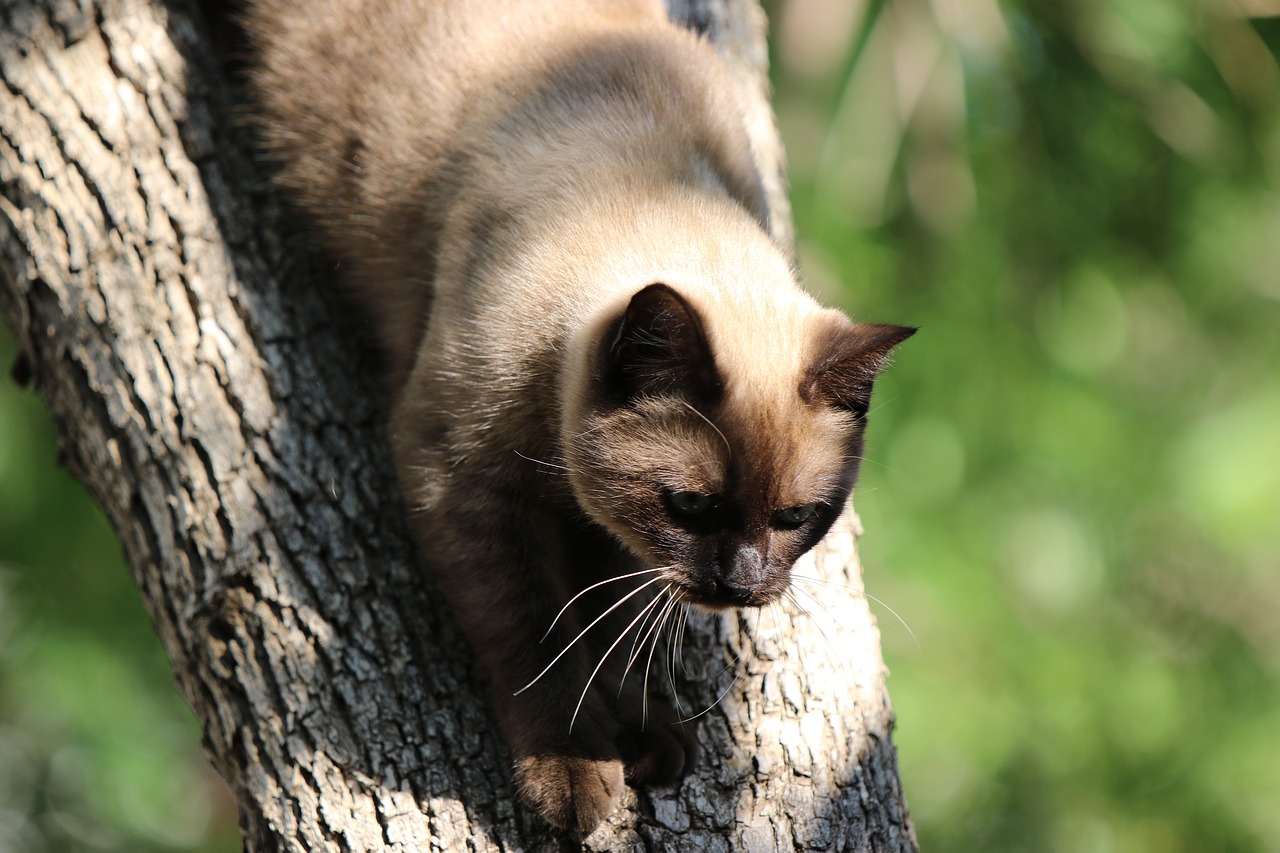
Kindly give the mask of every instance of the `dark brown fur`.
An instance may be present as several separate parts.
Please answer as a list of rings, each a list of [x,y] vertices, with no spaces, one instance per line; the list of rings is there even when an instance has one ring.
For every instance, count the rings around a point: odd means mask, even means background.
[[[693,747],[667,725],[643,725],[636,685],[619,700],[589,684],[599,662],[618,680],[630,643],[602,664],[602,655],[641,607],[683,601],[713,608],[763,605],[784,593],[793,562],[820,539],[845,506],[855,480],[873,379],[910,328],[854,324],[798,290],[785,258],[767,237],[768,213],[732,87],[713,49],[667,22],[658,0],[326,0],[310,3],[263,0],[249,16],[260,56],[255,78],[284,183],[342,269],[353,297],[372,318],[389,359],[392,446],[423,551],[493,683],[498,719],[512,751],[522,797],[556,825],[590,831],[612,810],[624,781],[672,781],[682,773]],[[570,649],[586,626],[642,583],[649,585]],[[600,580],[642,572],[585,594],[558,618],[564,604]]]

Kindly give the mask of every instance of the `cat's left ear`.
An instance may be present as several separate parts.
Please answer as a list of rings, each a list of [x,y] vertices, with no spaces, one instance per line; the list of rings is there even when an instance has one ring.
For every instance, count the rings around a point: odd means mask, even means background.
[[[601,376],[612,393],[625,399],[651,394],[679,393],[696,398],[709,398],[718,395],[723,387],[699,312],[678,292],[665,284],[657,283],[645,287],[633,296],[626,309],[606,337]]]
[[[889,355],[893,348],[914,334],[917,328],[883,324],[855,323],[842,316],[815,331],[814,341],[816,354],[810,367],[803,375],[799,391],[805,403],[819,403],[847,409],[863,418],[868,412],[875,378],[889,363]]]

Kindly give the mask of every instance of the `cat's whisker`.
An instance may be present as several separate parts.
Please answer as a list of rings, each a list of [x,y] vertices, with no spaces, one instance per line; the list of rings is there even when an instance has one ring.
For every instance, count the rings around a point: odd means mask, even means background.
[[[608,425],[606,421],[602,421],[589,428],[578,433],[574,436],[575,440],[583,438],[592,433],[603,429]]]
[[[559,620],[573,603],[584,595],[601,586],[621,580],[664,571],[671,568],[671,566],[663,566],[655,568],[642,570],[605,579],[589,586],[578,592],[565,604],[557,614],[539,642],[545,642]]]
[[[662,598],[665,593],[671,588],[672,584],[668,583],[650,603],[645,606],[621,632],[601,657],[588,679],[570,721],[569,732],[571,733],[586,696],[594,679],[604,665],[607,659],[618,645],[631,630]]]
[[[670,606],[675,601],[675,597],[671,596],[666,604],[659,608],[652,610],[637,630],[635,639],[629,653],[627,662],[619,684],[618,696],[620,697],[625,686],[625,680],[635,662],[643,652],[643,645],[657,628],[659,623],[659,619],[666,607]],[[669,592],[670,585],[663,589],[655,599],[656,601]],[[646,625],[651,616],[653,621]]]
[[[767,612],[771,621],[771,634],[779,634],[778,610],[779,606],[778,601],[774,600],[765,605],[749,608],[754,614],[754,625],[750,626],[750,637],[755,644],[762,641],[765,634],[763,621]]]
[[[673,622],[667,638],[668,649],[667,660],[667,672],[672,693],[677,709],[682,716],[685,712],[680,702],[675,675],[675,663],[677,651],[677,636],[685,622],[687,615],[687,607],[682,607],[679,611],[681,615]]]
[[[690,610],[689,604],[682,605],[682,614],[677,634],[676,645],[676,654],[680,664],[681,669],[685,676],[689,677],[689,672],[685,658],[682,651],[683,641],[687,629]]]
[[[916,644],[918,650],[923,648],[911,627],[899,613],[882,599],[875,596],[863,589],[810,577],[793,574],[793,579],[834,589],[844,591],[856,596],[863,596],[879,604],[891,613],[903,626]]]
[[[653,634],[653,642],[649,644],[649,657],[645,658],[644,669],[644,683],[640,689],[640,730],[644,731],[646,722],[649,718],[649,671],[653,669],[653,650],[658,647],[658,636],[662,628],[663,622],[667,620],[667,612],[676,604],[676,597],[672,596],[662,608],[650,629],[650,634]]]
[[[819,621],[809,609],[802,604],[789,588],[786,593],[787,598],[799,613],[810,621],[816,627],[843,670],[843,660],[838,648],[826,633]],[[810,600],[815,600],[806,593]]]
[[[791,589],[786,589],[783,594],[785,597],[800,614],[809,618],[812,618],[812,614],[800,603]]]
[[[658,630],[654,631],[649,654],[646,661],[645,674],[642,692],[642,715],[641,730],[644,730],[647,720],[647,706],[648,686],[653,656],[660,638],[662,628],[679,599],[673,594],[663,608],[662,613],[655,623]]]
[[[844,661],[844,656],[840,651],[840,647],[833,642],[823,627],[821,623],[812,612],[802,605],[789,588],[787,593],[793,603],[802,614],[809,618],[826,642],[842,672],[849,677]],[[821,603],[805,590],[795,586],[795,590],[807,596],[826,616],[826,612]]]
[[[900,474],[901,472],[884,463],[872,457],[855,455],[840,457],[840,461],[848,461],[855,460],[861,463],[869,463],[877,466],[893,474]]]
[[[717,433],[724,444],[731,458],[733,455],[733,450],[731,445],[722,431],[708,418],[695,407],[682,399],[676,399],[679,402],[709,425]]]
[[[669,639],[668,658],[669,676],[671,680],[672,689],[675,690],[674,678],[676,673],[677,663],[680,657],[680,638],[683,627],[686,623],[687,611],[683,604],[673,616],[673,623]]]
[[[648,581],[626,595],[599,615],[565,646],[541,672],[531,681],[523,687],[516,691],[513,695],[519,695],[529,689],[549,671],[588,631],[631,598],[647,587],[664,579],[660,576]]]
[[[867,413],[866,418],[869,419],[871,415],[874,415],[886,406],[891,404],[896,401],[896,397],[892,398],[886,399],[880,399],[875,407],[870,409]]]
[[[717,705],[722,701],[738,682],[740,676],[736,671],[730,683],[711,704],[697,714],[677,720],[676,723],[682,725],[697,719],[711,711]],[[734,661],[731,662],[717,674],[717,679],[732,667],[735,667],[741,660],[741,656],[735,655]]]
[[[800,580],[809,583],[845,591],[855,595],[860,595],[864,592],[858,587],[851,585],[800,574],[793,572],[790,577],[794,580]]]
[[[518,450],[513,449],[513,453],[521,458],[534,463],[540,465],[550,468],[558,469],[568,473],[573,473],[572,469],[566,466],[548,462],[525,455]]]

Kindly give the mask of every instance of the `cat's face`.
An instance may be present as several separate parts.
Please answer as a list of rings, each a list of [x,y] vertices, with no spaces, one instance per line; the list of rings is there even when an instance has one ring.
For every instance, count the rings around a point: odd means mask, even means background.
[[[822,538],[845,506],[857,474],[872,382],[891,348],[914,331],[900,327],[856,325],[834,312],[817,312],[794,321],[799,327],[783,331],[802,338],[792,358],[778,352],[777,359],[737,357],[727,340],[717,349],[695,307],[666,285],[650,285],[635,296],[625,312],[607,329],[594,354],[586,405],[566,436],[575,492],[585,511],[620,539],[650,568],[666,567],[658,586],[669,584],[675,597],[709,607],[760,606],[776,600],[789,586],[792,564]]]

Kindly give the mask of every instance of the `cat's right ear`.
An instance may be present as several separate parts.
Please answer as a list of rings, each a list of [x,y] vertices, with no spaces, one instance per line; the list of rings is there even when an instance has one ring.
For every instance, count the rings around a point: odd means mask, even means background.
[[[846,409],[864,418],[869,409],[874,382],[879,373],[888,366],[891,350],[918,331],[913,327],[868,323],[854,323],[833,311],[815,335],[817,358],[803,376],[799,390],[801,399],[808,403],[821,403]]]
[[[700,315],[693,306],[670,286],[660,283],[649,285],[635,294],[620,317],[607,331],[601,368],[598,375],[608,393],[616,399],[626,400],[645,395],[677,394],[703,401],[709,401],[719,396],[723,387]]]

